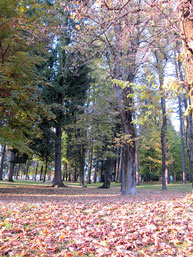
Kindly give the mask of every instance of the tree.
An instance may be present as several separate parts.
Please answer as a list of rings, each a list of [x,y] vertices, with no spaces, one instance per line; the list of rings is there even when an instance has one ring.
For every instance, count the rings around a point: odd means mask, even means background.
[[[77,3],[72,8],[78,5],[75,15],[79,20],[80,31],[77,38],[81,38],[81,49],[86,49],[87,55],[92,51],[92,57],[96,54],[100,54],[106,62],[105,68],[113,82],[113,90],[117,103],[116,107],[120,115],[122,124],[124,138],[123,145],[122,174],[122,194],[125,195],[131,194],[136,195],[135,168],[135,139],[136,141],[135,129],[133,123],[134,110],[133,105],[133,85],[138,68],[137,64],[140,58],[138,54],[140,46],[140,39],[143,33],[143,28],[138,27],[143,24],[143,17],[145,16],[139,14],[142,7],[142,1],[129,1],[125,3],[114,1],[100,1],[96,3],[89,2],[86,5],[82,2]],[[121,85],[123,81],[128,81],[127,86],[123,88]]]
[[[3,171],[5,158],[6,150],[6,145],[2,145],[1,148],[1,158],[0,173],[0,180],[3,180]]]
[[[37,71],[36,66],[42,62],[43,60],[39,53],[43,50],[48,40],[48,34],[50,38],[54,29],[56,31],[56,24],[50,15],[57,10],[50,6],[50,1],[22,1],[13,0],[9,1],[5,0],[0,3],[1,22],[0,35],[0,55],[1,59],[0,64],[1,75],[0,86],[1,95],[0,102],[0,139],[1,143],[9,145],[21,151],[30,153],[29,143],[31,138],[39,136],[38,124],[40,121],[39,115],[44,113],[46,116],[47,108],[42,104],[37,86],[42,78],[39,77]],[[52,24],[53,28],[48,26]]]

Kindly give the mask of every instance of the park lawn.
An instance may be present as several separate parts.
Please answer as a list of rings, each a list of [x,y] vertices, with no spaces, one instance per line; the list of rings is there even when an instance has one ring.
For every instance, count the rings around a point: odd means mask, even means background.
[[[47,187],[52,185],[52,183],[47,181],[45,183],[41,181],[25,180],[15,180],[15,182],[0,181],[0,187],[12,187],[31,186],[45,186]],[[169,191],[174,191],[191,192],[192,188],[192,184],[190,183],[182,184],[182,182],[176,182],[174,183],[168,184],[167,187]],[[138,188],[137,189],[144,189],[153,190],[161,190],[162,188],[162,186],[160,182],[145,182],[136,187]],[[96,183],[86,184],[87,187],[96,188],[96,187],[100,187],[103,183],[97,182],[99,183]],[[79,187],[80,186],[78,182],[75,183],[71,182],[64,182],[65,185],[71,186],[75,186]],[[119,183],[112,182],[111,185],[112,188],[121,186],[121,184]]]
[[[70,185],[64,188],[52,188],[48,182],[43,186],[37,183],[16,183],[0,182],[0,256],[11,256],[15,257],[26,256],[103,256],[183,256],[193,256],[193,196],[185,193],[188,185],[176,184],[167,191],[160,191],[160,184],[143,184],[138,187],[138,192],[137,196],[130,196],[124,197],[120,195],[120,187],[113,185],[111,189],[98,189],[95,187],[82,188],[76,185]],[[178,192],[176,188],[180,189]]]

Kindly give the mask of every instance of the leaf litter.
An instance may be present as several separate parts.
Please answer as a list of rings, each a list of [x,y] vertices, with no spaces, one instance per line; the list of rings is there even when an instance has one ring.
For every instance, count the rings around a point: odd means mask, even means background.
[[[113,188],[109,190],[101,190],[93,188],[80,188],[70,187],[62,189],[39,188],[34,186],[29,188],[0,188],[0,256],[8,256],[12,257],[23,256],[56,256],[60,257],[65,256],[113,256],[129,256],[133,257],[137,256],[193,256],[193,196],[179,192],[167,192],[144,190],[139,190],[137,196],[122,197],[118,188]]]

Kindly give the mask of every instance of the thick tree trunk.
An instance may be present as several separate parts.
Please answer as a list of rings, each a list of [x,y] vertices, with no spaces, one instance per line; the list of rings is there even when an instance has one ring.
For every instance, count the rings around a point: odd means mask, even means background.
[[[0,172],[0,180],[3,180],[3,172],[5,157],[6,149],[6,145],[2,145],[1,161]]]
[[[108,159],[105,163],[104,168],[104,178],[103,185],[100,187],[98,188],[102,188],[106,189],[110,188],[111,181],[112,177],[113,161],[112,159]]]
[[[10,164],[8,174],[8,180],[9,182],[13,182],[13,177],[15,164],[11,161],[13,161],[15,157],[15,153],[12,151],[11,150],[10,160]]]
[[[40,182],[42,180],[43,170],[44,166],[42,165],[41,164],[40,177]]]
[[[193,151],[192,144],[193,140],[192,136],[193,138],[193,132],[192,119],[191,112],[187,117],[187,123],[186,140],[187,148],[189,160],[189,181],[192,182],[193,172]]]
[[[121,191],[122,195],[136,195],[136,186],[135,165],[135,141],[136,137],[134,125],[132,122],[133,120],[133,100],[130,96],[129,98],[128,95],[133,93],[133,88],[129,87],[124,90],[119,86],[118,85],[114,85],[114,90],[117,103],[120,113],[121,120],[123,129],[123,145],[122,149],[123,153],[121,160],[122,164],[121,173],[121,184],[122,182]]]
[[[186,83],[188,87],[191,104],[191,106],[193,109],[193,21],[192,17],[193,15],[192,11],[193,1],[191,0],[182,0],[180,5],[181,19],[181,34],[183,38],[184,47],[186,52],[186,73],[185,75],[186,79]],[[191,146],[191,150],[193,148],[193,144],[192,135],[191,138],[190,142]],[[193,191],[193,178],[192,180],[192,193]],[[193,117],[193,110],[192,108],[191,111]],[[192,173],[192,179],[193,177],[193,171]],[[193,167],[193,163],[192,161],[192,165]]]
[[[181,20],[182,24],[181,28],[182,32],[184,47],[187,54],[186,55],[186,74],[185,74],[187,86],[188,86],[191,103],[191,106],[193,106],[193,15],[192,7],[193,5],[193,1],[191,0],[182,0],[181,3],[180,9],[181,13]]]
[[[121,189],[122,195],[126,195],[130,194],[132,195],[136,195],[136,186],[135,165],[135,153],[136,149],[135,144],[135,137],[136,139],[134,124],[133,126],[132,119],[132,111],[130,110],[124,110],[126,111],[121,111],[121,118],[123,126],[123,130],[125,137],[123,144],[122,168],[121,183],[122,181]],[[131,101],[133,100],[131,99],[127,98]]]
[[[135,147],[131,148],[131,146],[127,145],[125,145],[123,149],[123,153],[122,170],[122,178],[121,191],[123,195],[127,195],[129,194],[133,195],[136,195],[136,188],[135,169]]]
[[[73,168],[72,179],[73,182],[77,182],[77,168]]]
[[[62,181],[61,174],[61,147],[62,133],[62,129],[60,124],[58,124],[56,125],[55,142],[55,170],[53,182],[52,186],[63,187],[64,187],[64,185]]]
[[[25,175],[25,180],[28,180],[28,176],[29,166],[29,160],[26,161]]]

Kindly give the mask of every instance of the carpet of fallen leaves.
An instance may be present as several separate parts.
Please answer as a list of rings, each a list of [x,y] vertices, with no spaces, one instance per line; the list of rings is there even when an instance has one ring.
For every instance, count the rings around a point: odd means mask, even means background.
[[[0,256],[11,256],[15,257],[26,256],[64,256],[68,257],[73,256],[140,256],[185,256],[183,257],[193,256],[193,196],[177,192],[139,190],[137,196],[133,196],[124,197],[120,195],[120,189],[116,188],[105,190],[100,189],[71,187],[59,189],[46,187],[14,187],[0,187]]]

